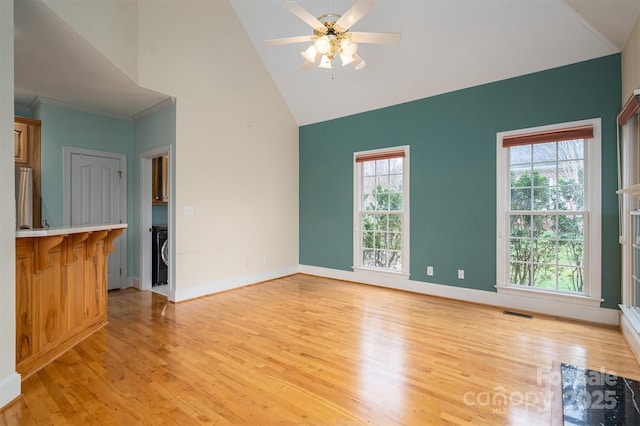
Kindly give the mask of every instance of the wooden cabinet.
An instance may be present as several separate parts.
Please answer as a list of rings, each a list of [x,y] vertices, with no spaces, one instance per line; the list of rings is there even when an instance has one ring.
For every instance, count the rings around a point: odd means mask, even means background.
[[[124,228],[72,233],[40,237],[28,237],[16,238],[16,369],[25,379],[107,323],[107,255],[114,250],[113,240],[123,232]]]
[[[32,168],[33,172],[33,202],[32,206],[33,212],[33,226],[37,228],[41,227],[41,125],[41,121],[17,116],[14,119],[14,160],[16,166],[23,166]]]
[[[152,204],[166,204],[168,201],[168,177],[169,173],[168,164],[168,156],[163,156],[152,159]]]

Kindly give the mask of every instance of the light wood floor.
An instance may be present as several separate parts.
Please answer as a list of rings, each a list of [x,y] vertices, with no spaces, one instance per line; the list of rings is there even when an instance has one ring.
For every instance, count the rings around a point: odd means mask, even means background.
[[[155,293],[126,290],[109,294],[109,325],[24,382],[23,397],[0,413],[0,424],[110,425],[273,424],[387,425],[476,424],[546,425],[562,419],[558,401],[559,366],[562,362],[639,379],[640,367],[617,329],[539,316],[530,319],[504,315],[500,309],[302,275],[297,275],[175,305]]]

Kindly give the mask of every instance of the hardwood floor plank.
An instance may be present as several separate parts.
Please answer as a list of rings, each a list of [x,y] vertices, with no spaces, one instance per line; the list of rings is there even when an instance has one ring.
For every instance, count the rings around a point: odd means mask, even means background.
[[[557,405],[559,366],[562,362],[596,370],[604,369],[621,376],[640,379],[640,368],[618,329],[536,315],[532,319],[505,315],[497,308],[303,275],[296,275],[178,304],[167,303],[165,298],[154,293],[128,290],[109,293],[109,324],[23,383],[23,397],[0,413],[0,425],[118,425],[253,424],[360,425],[448,424],[452,425],[543,424],[562,421],[561,404]]]

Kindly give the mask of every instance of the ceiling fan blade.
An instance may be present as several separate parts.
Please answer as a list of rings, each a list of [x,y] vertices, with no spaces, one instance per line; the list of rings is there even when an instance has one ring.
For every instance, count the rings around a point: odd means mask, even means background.
[[[305,61],[301,67],[301,70],[306,71],[311,70],[315,65],[315,63],[310,63],[312,62]]]
[[[387,44],[395,44],[399,43],[402,39],[402,33],[380,32],[350,32],[347,34],[351,34],[351,41],[357,43],[364,43]]]
[[[367,64],[356,52],[353,56],[355,60],[351,63],[352,67],[356,70],[360,70],[366,66]]]
[[[319,28],[323,28],[324,24],[295,2],[293,1],[286,1],[283,3],[283,7],[288,10],[310,26],[314,29]]]
[[[375,7],[375,0],[357,0],[338,20],[335,25],[336,25],[344,29],[348,29],[357,22],[367,13]]]
[[[296,37],[291,37],[275,39],[265,40],[262,42],[266,45],[271,46],[287,44],[307,42],[312,42],[312,36],[298,36]]]

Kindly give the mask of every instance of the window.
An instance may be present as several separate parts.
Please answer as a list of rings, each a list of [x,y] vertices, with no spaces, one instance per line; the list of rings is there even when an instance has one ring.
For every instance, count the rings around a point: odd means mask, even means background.
[[[600,157],[600,120],[583,121],[498,134],[497,160],[498,202],[497,225],[497,290],[525,290],[599,299],[587,302],[600,303],[600,199],[601,174]]]
[[[362,269],[395,273],[408,277],[409,270],[409,146],[354,153],[354,199],[354,270]]]
[[[630,321],[636,333],[640,333],[640,203],[640,170],[638,166],[640,162],[640,119],[636,102],[634,110],[624,116],[625,109],[620,113],[618,124],[622,126],[622,141],[620,155],[619,171],[623,188],[618,192],[621,196],[621,206],[620,214],[622,250],[622,303],[620,307],[624,313],[626,319]],[[635,92],[630,101],[636,101],[636,96]]]

